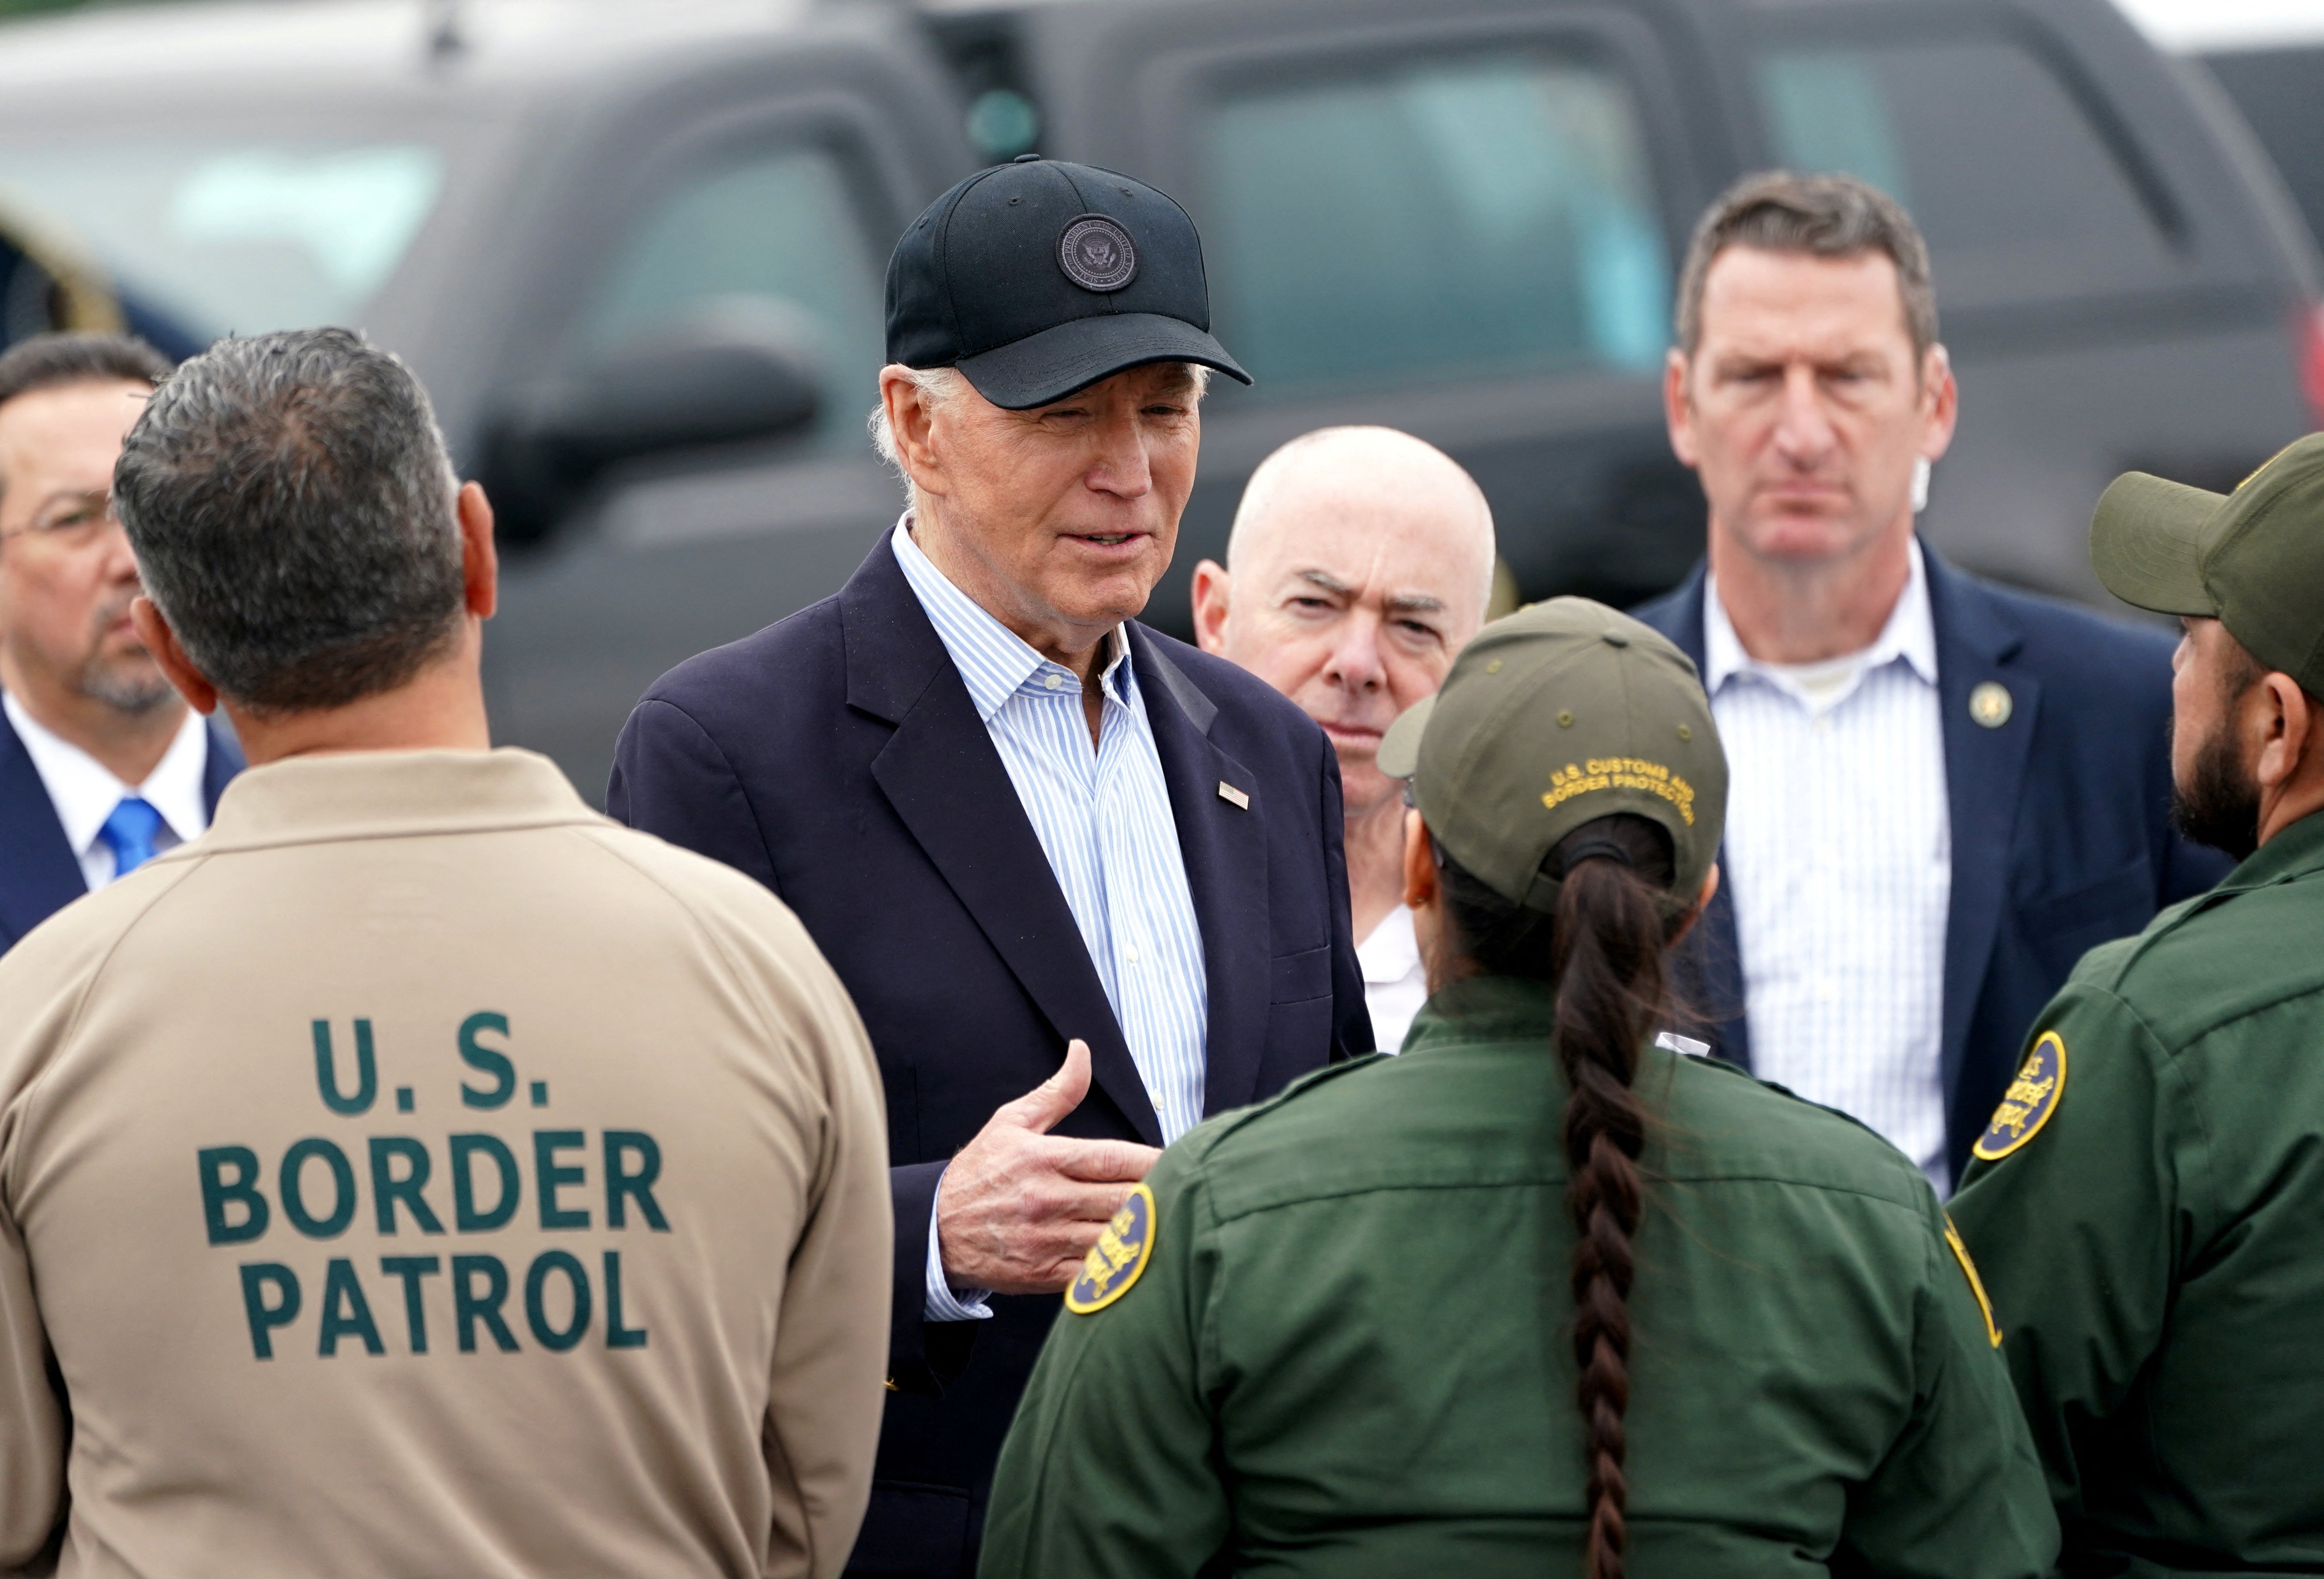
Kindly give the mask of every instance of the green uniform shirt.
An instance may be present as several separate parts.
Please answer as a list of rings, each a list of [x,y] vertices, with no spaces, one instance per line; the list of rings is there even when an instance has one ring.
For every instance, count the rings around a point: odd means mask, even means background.
[[[1554,999],[1536,985],[1488,978],[1455,984],[1431,1000],[1401,1058],[1365,1060],[1316,1075],[1271,1103],[1204,1124],[1167,1152],[1149,1178],[1154,1220],[1100,1310],[1060,1315],[1001,1455],[984,1534],[983,1575],[1525,1575],[1579,1572],[1584,1514],[1583,1428],[1575,1400],[1561,1079],[1548,1042]],[[1632,1572],[1641,1575],[1810,1574],[1835,1566],[1954,1578],[2042,1574],[2054,1555],[2057,1527],[1987,1323],[1927,1185],[1902,1154],[1853,1123],[1710,1063],[1650,1049],[1637,1087],[1661,1121],[1647,1149],[1648,1207],[1638,1235],[1628,1432]],[[1125,1255],[1125,1231],[1099,1254]]]
[[[2324,813],[2281,831],[2211,893],[2162,913],[2142,934],[2091,950],[2034,1028],[2034,1053],[1984,1137],[1952,1211],[1985,1275],[2013,1372],[2066,1528],[2068,1553],[2106,1573],[2324,1572]]]

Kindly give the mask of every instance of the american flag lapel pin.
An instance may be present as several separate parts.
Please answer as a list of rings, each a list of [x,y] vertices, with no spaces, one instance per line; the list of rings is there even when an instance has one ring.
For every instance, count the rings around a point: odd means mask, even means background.
[[[1218,785],[1218,793],[1221,797],[1240,809],[1249,810],[1250,797],[1249,794],[1222,779]]]

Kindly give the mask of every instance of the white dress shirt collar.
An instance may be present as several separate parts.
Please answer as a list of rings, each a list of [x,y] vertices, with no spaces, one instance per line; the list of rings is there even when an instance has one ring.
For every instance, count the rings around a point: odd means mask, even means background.
[[[1093,739],[1079,676],[1038,652],[947,579],[912,540],[908,513],[890,537],[898,565],[964,683],[1078,930],[1167,1143],[1194,1126],[1204,1114],[1207,1073],[1208,997],[1206,956],[1176,831],[1169,787],[1130,661],[1126,629],[1116,627],[1101,681],[1106,696]],[[940,1226],[932,1202],[923,1302],[924,1318],[940,1323],[991,1316],[982,1290],[953,1289],[944,1271]]]
[[[1752,658],[1743,647],[1719,595],[1715,577],[1705,574],[1705,689],[1712,696],[1738,675],[1761,679],[1784,692],[1813,713],[1827,711],[1846,701],[1867,674],[1901,658],[1926,684],[1934,685],[1937,679],[1937,649],[1922,547],[1916,538],[1909,542],[1909,578],[1872,646],[1816,665],[1782,665]]]
[[[47,790],[70,848],[87,868],[103,825],[124,795],[143,798],[159,812],[169,833],[156,848],[190,840],[208,829],[208,809],[204,785],[208,743],[205,717],[189,709],[161,761],[142,785],[127,785],[85,749],[42,726],[13,694],[0,693],[0,707],[23,743]],[[103,863],[110,873],[109,849]]]
[[[1418,948],[1413,915],[1408,908],[1400,904],[1388,913],[1356,948],[1378,1050],[1392,1053],[1400,1051],[1412,1022],[1428,997],[1425,973]]]
[[[1386,914],[1356,950],[1363,978],[1369,984],[1385,984],[1403,981],[1421,966],[1412,912],[1400,904]]]
[[[1786,666],[1756,662],[1745,655],[1714,587],[1705,598],[1705,671],[1730,777],[1720,860],[1732,904],[1754,1073],[1865,1122],[1914,1161],[1941,1191],[1946,1187],[1946,1097],[1941,1065],[1941,1027],[1952,837],[1934,640],[1923,560],[1916,546],[1907,584],[1871,647],[1824,665]]]
[[[893,546],[899,565],[960,673],[980,720],[989,726],[1010,696],[1028,684],[1061,690],[1064,676],[1078,686],[1079,677],[1038,652],[953,583],[918,546],[910,534],[911,518],[908,511],[893,531]],[[1129,704],[1128,640],[1120,626],[1106,638],[1110,656],[1101,675],[1101,685],[1112,699]]]

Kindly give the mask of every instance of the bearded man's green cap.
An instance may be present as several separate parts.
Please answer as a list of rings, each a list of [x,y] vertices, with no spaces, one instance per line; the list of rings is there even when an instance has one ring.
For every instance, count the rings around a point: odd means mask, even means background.
[[[2225,496],[2134,471],[2117,477],[2102,496],[2093,517],[2090,547],[2092,564],[2103,585],[2126,602],[2163,614],[2218,619],[2238,643],[2266,668],[2289,675],[2312,694],[2324,694],[2324,433],[2294,441]]]

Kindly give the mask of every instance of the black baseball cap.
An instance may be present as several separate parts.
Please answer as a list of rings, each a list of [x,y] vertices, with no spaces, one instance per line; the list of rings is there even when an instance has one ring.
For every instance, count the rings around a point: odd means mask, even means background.
[[[1130,367],[1163,360],[1198,363],[1250,384],[1250,377],[1211,335],[1209,301],[1199,237],[1188,215],[1169,197],[1127,176],[1089,166],[1028,155],[969,177],[944,194],[906,231],[891,255],[886,283],[888,361],[914,368],[956,367],[986,400],[1019,411],[1044,405]]]

